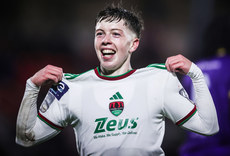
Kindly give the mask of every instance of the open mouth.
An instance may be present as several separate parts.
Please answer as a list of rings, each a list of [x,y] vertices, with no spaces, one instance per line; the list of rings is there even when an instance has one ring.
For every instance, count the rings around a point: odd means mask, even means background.
[[[103,56],[108,55],[114,55],[116,52],[113,50],[104,49],[103,51],[102,49],[102,54]]]

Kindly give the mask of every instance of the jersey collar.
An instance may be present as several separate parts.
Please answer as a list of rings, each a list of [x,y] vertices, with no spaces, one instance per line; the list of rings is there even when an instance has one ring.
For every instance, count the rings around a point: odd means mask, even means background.
[[[106,80],[113,80],[111,81],[116,80],[120,80],[129,76],[135,72],[137,70],[135,69],[131,70],[121,75],[115,76],[107,76],[101,75],[99,68],[100,67],[98,67],[94,69],[96,75],[100,78]]]

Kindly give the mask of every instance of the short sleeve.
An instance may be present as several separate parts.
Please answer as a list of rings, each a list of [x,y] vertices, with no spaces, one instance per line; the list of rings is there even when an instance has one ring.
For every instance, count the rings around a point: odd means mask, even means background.
[[[57,130],[61,130],[65,127],[68,126],[68,118],[69,114],[68,107],[68,95],[69,87],[64,81],[60,81],[58,85],[52,86],[49,90],[45,98],[40,107],[38,115],[39,119],[46,123],[47,124],[51,127]]]
[[[165,84],[164,95],[164,115],[175,123],[175,124],[180,126],[181,125],[190,119],[196,112],[196,107],[192,101],[190,100],[186,91],[181,84],[176,75],[176,74],[169,73],[168,76],[168,78]]]

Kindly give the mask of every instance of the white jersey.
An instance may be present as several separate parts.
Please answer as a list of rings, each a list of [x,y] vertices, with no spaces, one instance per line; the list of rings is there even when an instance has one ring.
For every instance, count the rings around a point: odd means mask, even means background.
[[[164,65],[154,64],[144,68],[130,71],[122,75],[114,77],[106,77],[101,75],[98,68],[79,75],[70,74],[66,74],[62,81],[56,86],[51,88],[41,106],[39,112],[38,117],[47,124],[58,131],[67,126],[72,124],[76,137],[77,149],[81,155],[110,155],[129,156],[139,155],[143,156],[158,155],[165,155],[161,147],[165,129],[165,117],[170,119],[179,126],[183,124],[196,113],[196,107],[188,98],[186,93],[175,74],[168,72]]]

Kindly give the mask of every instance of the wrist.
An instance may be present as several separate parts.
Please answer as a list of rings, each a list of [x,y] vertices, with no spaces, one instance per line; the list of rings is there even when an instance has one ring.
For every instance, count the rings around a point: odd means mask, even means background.
[[[27,81],[27,86],[32,89],[39,90],[40,90],[40,86],[37,86],[31,79],[30,77]]]
[[[196,79],[203,78],[203,74],[201,70],[197,65],[192,62],[191,66],[188,73],[186,74],[192,79]]]

